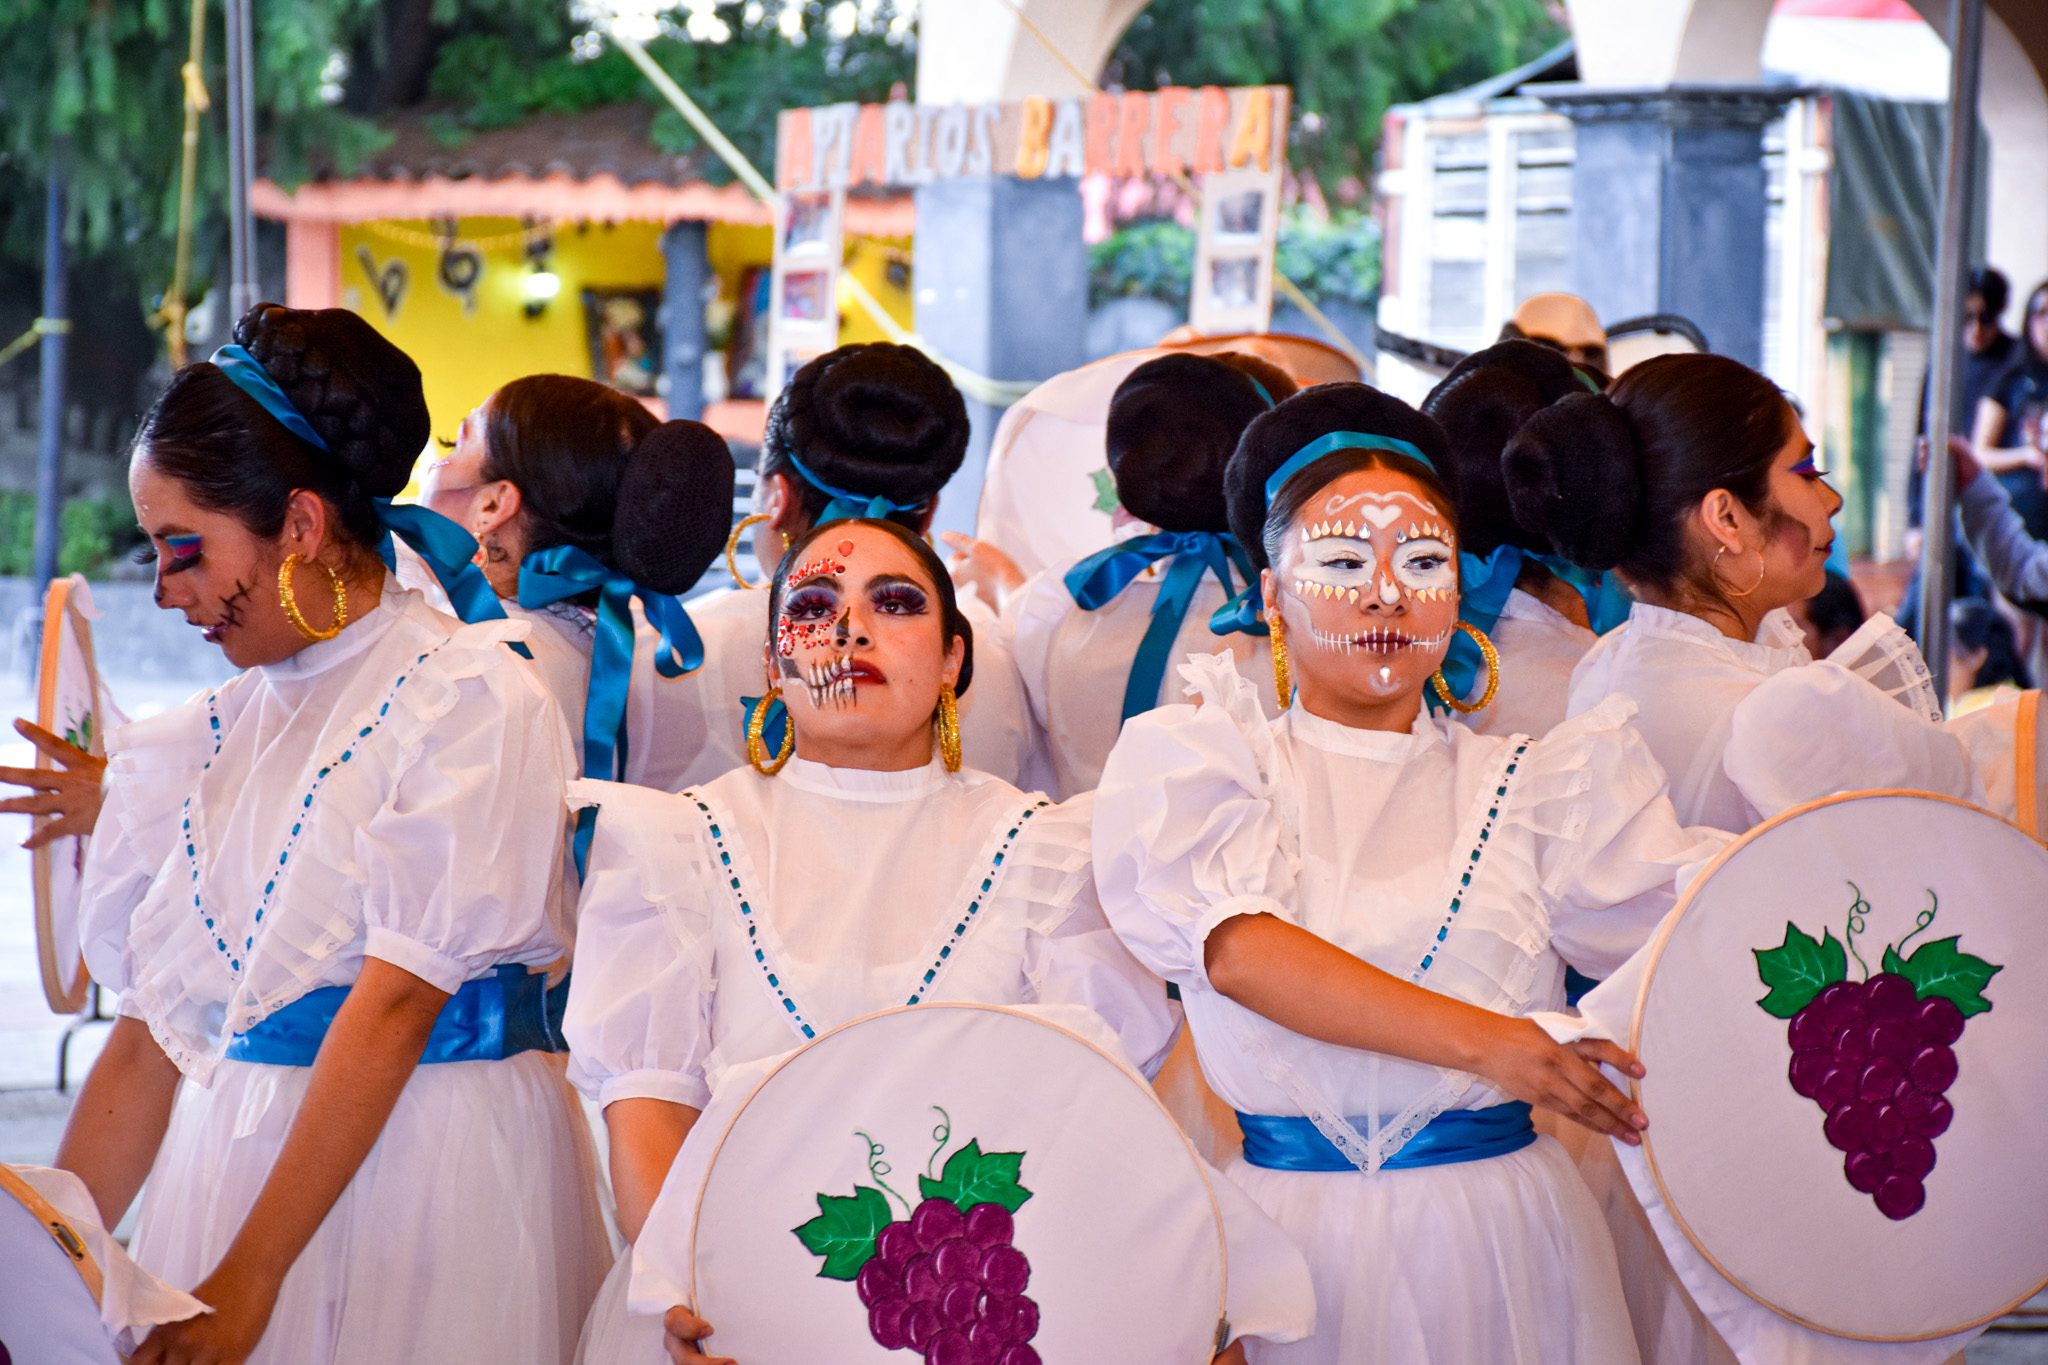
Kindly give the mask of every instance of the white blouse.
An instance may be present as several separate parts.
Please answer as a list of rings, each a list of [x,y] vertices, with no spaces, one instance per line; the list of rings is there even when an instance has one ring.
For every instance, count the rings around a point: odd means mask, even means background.
[[[606,783],[572,783],[570,806],[601,806],[580,908],[584,930],[564,1029],[572,1048],[571,1080],[600,1103],[647,1096],[702,1109],[727,1068],[794,1049],[827,1030],[879,1009],[930,1000],[1082,1004],[1108,1022],[1134,1064],[1155,1071],[1177,1024],[1161,983],[1140,968],[1103,921],[1090,880],[1087,809],[1056,806],[983,773],[947,774],[939,763],[901,773],[835,769],[794,757],[775,778],[741,767],[695,791],[672,795]]]
[[[1036,724],[1046,740],[1052,793],[1062,798],[1094,790],[1122,726],[1122,703],[1134,657],[1149,626],[1163,577],[1155,565],[1102,607],[1090,612],[1077,606],[1064,581],[1075,560],[1037,574],[1011,596],[1004,611],[1018,670]],[[1213,576],[1204,576],[1193,595],[1188,613],[1171,649],[1157,704],[1175,700],[1178,664],[1189,655],[1228,652],[1240,672],[1256,685],[1268,714],[1278,714],[1272,683],[1270,644],[1265,638],[1238,634],[1220,637],[1209,630],[1209,618],[1225,602],[1224,592]]]
[[[1657,764],[1627,725],[1630,707],[1616,701],[1535,740],[1488,737],[1424,713],[1406,734],[1356,730],[1294,708],[1271,722],[1226,657],[1192,659],[1184,671],[1201,705],[1162,708],[1127,724],[1097,791],[1094,832],[1098,887],[1110,921],[1142,963],[1179,986],[1205,1074],[1218,1096],[1241,1112],[1309,1116],[1353,1160],[1370,1169],[1442,1110],[1500,1104],[1501,1096],[1469,1075],[1329,1044],[1295,1033],[1216,993],[1205,974],[1204,943],[1214,927],[1240,914],[1276,914],[1379,968],[1457,999],[1515,1016],[1560,1006],[1565,962],[1602,976],[1644,943],[1695,866],[1725,844],[1726,836],[1677,824]]]
[[[1709,623],[1686,614],[1638,602],[1624,625],[1600,639],[1573,675],[1569,710],[1576,717],[1618,694],[1635,703],[1637,729],[1670,777],[1672,801],[1684,820],[1740,832],[1790,807],[1837,792],[1871,788],[1912,788],[1982,802],[1982,787],[1962,746],[1944,731],[1925,663],[1913,643],[1887,616],[1873,616],[1825,661],[1813,661],[1790,614],[1778,610],[1765,617],[1754,644],[1730,639]]]
[[[544,969],[570,950],[559,880],[565,823],[556,797],[573,768],[561,713],[503,642],[525,636],[517,622],[460,626],[387,578],[380,604],[330,641],[312,644],[284,661],[239,673],[212,694],[110,734],[106,801],[88,859],[80,935],[93,978],[122,995],[122,1012],[142,1019],[184,1074],[206,1083],[232,1037],[315,988],[352,984],[366,956],[388,961],[448,993],[508,962]]]
[[[1482,734],[1543,736],[1565,719],[1572,673],[1598,638],[1591,630],[1578,625],[1539,598],[1518,588],[1512,590],[1491,635],[1501,660],[1501,680],[1497,699],[1482,711],[1461,717],[1470,728]]]
[[[688,608],[705,646],[705,662],[662,707],[663,723],[677,729],[663,741],[672,748],[662,763],[664,781],[643,783],[672,791],[705,784],[730,770],[748,765],[742,697],[760,697],[766,688],[767,591],[727,589],[692,600]],[[964,598],[962,605],[974,630],[973,673],[969,689],[958,698],[964,765],[1014,783],[1032,777],[1037,739],[1005,632],[996,618]]]

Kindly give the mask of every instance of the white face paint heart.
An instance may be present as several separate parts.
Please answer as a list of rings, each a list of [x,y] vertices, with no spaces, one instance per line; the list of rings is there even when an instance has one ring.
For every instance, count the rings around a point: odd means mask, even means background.
[[[1405,517],[1411,517],[1418,508],[1435,509],[1426,501],[1406,492],[1388,494],[1364,493],[1349,495],[1335,494],[1325,501],[1323,512],[1326,517],[1334,518],[1353,506],[1357,508],[1357,516],[1379,530],[1386,530]]]

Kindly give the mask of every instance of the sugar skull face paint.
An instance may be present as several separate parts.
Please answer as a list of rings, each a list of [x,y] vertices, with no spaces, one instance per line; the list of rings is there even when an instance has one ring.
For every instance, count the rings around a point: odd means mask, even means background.
[[[936,589],[916,556],[886,531],[851,525],[832,538],[815,541],[802,552],[797,566],[782,578],[770,648],[770,667],[796,722],[800,747],[808,736],[828,742],[863,742],[876,732],[921,730],[928,737],[939,684],[944,678],[949,653]]]
[[[1456,532],[1434,494],[1404,472],[1375,468],[1344,474],[1307,502],[1286,540],[1280,562],[1273,566],[1277,601],[1289,628],[1298,672],[1322,676],[1329,686],[1379,702],[1419,689],[1441,662],[1455,627],[1458,591]]]

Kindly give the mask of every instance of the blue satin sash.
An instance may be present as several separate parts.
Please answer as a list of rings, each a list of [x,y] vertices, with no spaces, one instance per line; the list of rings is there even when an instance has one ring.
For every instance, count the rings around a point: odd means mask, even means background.
[[[546,975],[517,964],[504,964],[488,976],[464,983],[449,999],[436,1019],[420,1063],[502,1060],[527,1051],[560,1052],[568,1050],[560,1032],[570,984],[567,976],[553,990],[546,986]],[[225,1055],[230,1060],[271,1065],[310,1066],[351,987],[335,986],[315,989],[229,1040]]]
[[[582,738],[583,776],[612,781],[622,773],[627,749],[626,715],[635,635],[630,605],[636,595],[660,638],[653,664],[661,677],[674,679],[701,666],[705,654],[701,638],[678,598],[646,590],[579,547],[559,545],[527,555],[520,568],[518,601],[532,610],[595,591],[599,597]],[[579,813],[573,849],[579,874],[585,869],[597,808],[588,806]]]
[[[1381,1165],[1382,1170],[1411,1169],[1481,1160],[1508,1154],[1532,1144],[1536,1137],[1529,1103],[1511,1102],[1476,1110],[1449,1110],[1441,1113]],[[1305,1172],[1348,1172],[1358,1170],[1307,1117],[1295,1115],[1253,1115],[1237,1112],[1244,1140],[1243,1155],[1249,1164],[1264,1169]],[[1352,1120],[1363,1131],[1369,1126],[1361,1120]]]
[[[1094,612],[1115,598],[1152,565],[1170,558],[1147,628],[1134,655],[1122,703],[1122,720],[1157,707],[1172,647],[1186,619],[1195,592],[1205,574],[1213,573],[1228,599],[1235,593],[1232,566],[1249,582],[1255,577],[1249,561],[1231,535],[1208,532],[1160,532],[1119,543],[1079,561],[1062,580],[1078,607]]]

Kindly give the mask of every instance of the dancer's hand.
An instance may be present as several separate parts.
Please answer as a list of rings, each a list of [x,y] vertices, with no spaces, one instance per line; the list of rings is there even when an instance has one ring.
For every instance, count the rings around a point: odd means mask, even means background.
[[[708,1357],[698,1344],[712,1333],[712,1327],[684,1306],[678,1305],[671,1308],[664,1317],[664,1343],[669,1359],[676,1365],[737,1365],[730,1357]]]
[[[1478,1073],[1508,1095],[1568,1117],[1598,1133],[1638,1146],[1648,1121],[1638,1106],[1600,1071],[1600,1065],[1611,1066],[1632,1077],[1642,1078],[1645,1069],[1631,1053],[1606,1040],[1586,1039],[1565,1046],[1555,1042],[1531,1019],[1502,1017]]]
[[[214,1310],[200,1316],[153,1328],[131,1360],[132,1365],[240,1365],[257,1349],[275,1307],[281,1280],[265,1272],[247,1272],[225,1260],[192,1294]]]
[[[16,719],[14,729],[56,766],[39,768],[0,767],[0,782],[30,788],[32,794],[0,800],[0,812],[58,817],[36,827],[21,847],[35,849],[65,837],[89,835],[93,831],[103,800],[102,780],[107,761],[24,719]]]
[[[1023,584],[1025,576],[1010,556],[991,542],[950,531],[940,533],[940,539],[954,552],[948,563],[949,572],[959,587],[973,587],[991,608],[1000,609],[1007,596]]]

